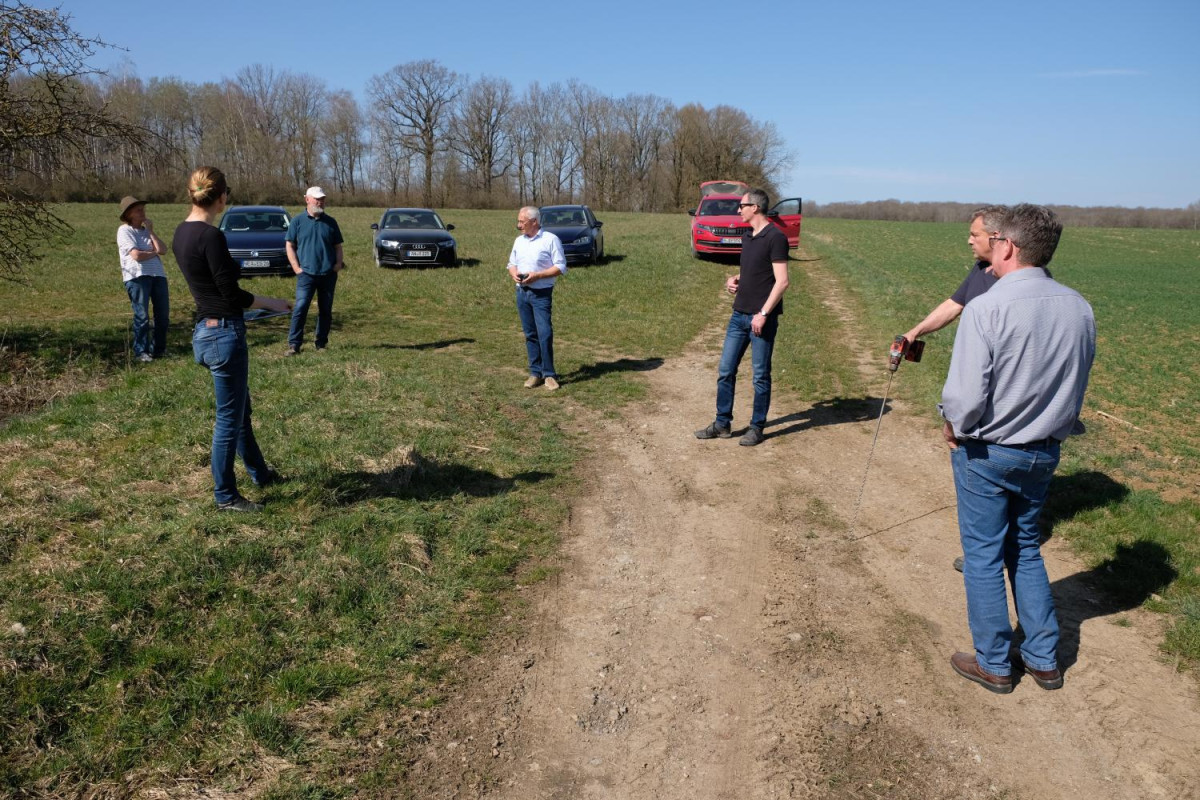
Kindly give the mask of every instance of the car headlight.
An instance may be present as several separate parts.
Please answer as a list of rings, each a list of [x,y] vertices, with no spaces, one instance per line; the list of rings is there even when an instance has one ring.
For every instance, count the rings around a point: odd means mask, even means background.
[[[590,244],[592,240],[591,236],[585,234],[570,242],[571,245],[586,245]]]
[[[403,246],[402,242],[394,240],[382,240],[380,243],[381,246],[387,249],[399,249]]]
[[[697,223],[696,226],[697,229],[711,234],[713,231],[712,227],[707,225]]]
[[[439,247],[448,248],[455,247],[456,243],[454,239],[450,238],[442,241],[438,243]]]

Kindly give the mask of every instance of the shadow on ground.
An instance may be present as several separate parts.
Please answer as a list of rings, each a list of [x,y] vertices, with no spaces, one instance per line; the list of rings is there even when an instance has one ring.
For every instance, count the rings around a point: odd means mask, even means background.
[[[1107,616],[1139,607],[1154,594],[1164,589],[1176,578],[1177,572],[1171,564],[1169,552],[1157,542],[1138,541],[1128,545],[1118,545],[1113,555],[1094,568],[1054,582],[1051,587],[1058,614],[1060,629],[1059,660],[1063,670],[1076,663],[1080,644],[1080,629],[1083,622],[1093,618]]]
[[[382,344],[372,345],[370,349],[396,349],[421,351],[428,350],[441,349],[459,344],[472,344],[476,342],[474,338],[460,337],[462,338],[440,340],[436,341],[404,345],[388,344]]]
[[[508,492],[521,484],[534,484],[553,477],[553,473],[534,471],[520,473],[510,478],[500,477],[494,473],[454,462],[439,463],[422,457],[414,463],[404,464],[382,472],[359,470],[338,473],[327,480],[324,488],[334,496],[336,505],[347,505],[375,498],[393,498],[423,500],[440,499],[464,494],[474,497],[491,497]]]
[[[1130,494],[1129,488],[1098,471],[1086,471],[1067,475],[1057,475],[1052,478],[1046,503],[1039,519],[1043,541],[1051,536],[1056,525],[1070,520],[1082,512],[1120,502]]]
[[[614,372],[641,372],[654,370],[662,366],[664,360],[655,356],[651,358],[639,359],[620,358],[614,361],[596,362],[587,365],[583,365],[571,373],[560,376],[562,382],[577,383],[595,379]]]
[[[807,410],[768,420],[764,429],[767,438],[787,435],[822,426],[866,421],[877,419],[881,412],[882,398],[868,396],[863,398],[845,398],[837,397],[815,403]],[[883,409],[884,413],[891,411],[890,403]]]

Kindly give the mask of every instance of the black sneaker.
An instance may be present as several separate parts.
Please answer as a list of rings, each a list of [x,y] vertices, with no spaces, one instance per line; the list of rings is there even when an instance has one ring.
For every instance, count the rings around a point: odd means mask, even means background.
[[[740,438],[739,443],[742,446],[755,446],[761,443],[765,438],[760,428],[750,426],[744,435]]]
[[[243,497],[239,497],[234,500],[224,503],[218,503],[217,506],[218,511],[227,512],[261,512],[264,508],[264,504],[253,502]]]
[[[729,426],[723,427],[714,422],[704,429],[695,432],[695,437],[704,440],[716,438],[726,439],[731,438],[731,430]]]

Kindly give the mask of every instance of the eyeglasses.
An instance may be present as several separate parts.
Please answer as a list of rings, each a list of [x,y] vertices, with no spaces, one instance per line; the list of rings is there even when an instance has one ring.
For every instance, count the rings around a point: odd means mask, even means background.
[[[231,196],[232,191],[231,187],[227,186],[226,191],[225,189],[224,195],[227,197]]]
[[[1008,237],[994,236],[990,236],[988,239],[989,243],[1000,241],[1009,241]]]
[[[754,203],[739,203],[738,206],[739,209],[746,207],[754,207],[758,205]]]

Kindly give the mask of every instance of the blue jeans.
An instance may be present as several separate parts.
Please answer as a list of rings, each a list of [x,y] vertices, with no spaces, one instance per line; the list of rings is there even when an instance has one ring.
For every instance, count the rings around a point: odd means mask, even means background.
[[[215,394],[216,416],[212,440],[211,467],[215,485],[214,495],[217,503],[230,502],[239,498],[234,472],[234,454],[240,456],[251,478],[257,483],[267,478],[269,469],[256,441],[252,427],[252,413],[248,385],[248,355],[244,322],[240,320],[215,320],[218,324],[212,327],[207,324],[210,320],[202,319],[196,325],[193,336],[193,349],[196,362],[209,368],[213,378]]]
[[[525,337],[530,374],[535,377],[555,377],[552,322],[551,324],[553,287],[535,289],[522,287],[516,287],[516,305]]]
[[[751,325],[754,315],[734,311],[730,319],[718,370],[716,424],[725,427],[731,426],[738,367],[747,347],[751,347],[753,372],[754,394],[752,414],[750,425],[761,430],[765,425],[771,397],[771,366],[774,343],[778,325],[778,315],[769,316],[763,326],[762,335],[753,335]]]
[[[990,674],[1011,675],[1010,651],[1013,634],[1008,611],[1004,573],[1007,569],[1024,639],[1020,655],[1027,666],[1040,670],[1056,669],[1059,629],[1049,583],[1041,553],[1038,517],[1046,499],[1049,484],[1059,460],[1059,444],[1018,448],[967,440],[951,453],[957,500],[959,526],[964,555],[964,574],[969,624],[979,665]]]
[[[321,275],[313,275],[303,271],[296,278],[296,295],[292,313],[288,340],[290,345],[298,349],[303,341],[304,330],[310,305],[315,294],[318,306],[318,317],[315,334],[315,347],[324,347],[327,343],[331,326],[333,298],[338,276],[338,272],[332,272]]]
[[[133,313],[133,348],[135,355],[151,354],[159,357],[165,353],[169,316],[169,295],[167,278],[158,276],[141,276],[124,282],[130,300]],[[151,325],[149,315],[149,306],[153,303],[153,346],[151,342]]]

